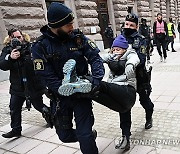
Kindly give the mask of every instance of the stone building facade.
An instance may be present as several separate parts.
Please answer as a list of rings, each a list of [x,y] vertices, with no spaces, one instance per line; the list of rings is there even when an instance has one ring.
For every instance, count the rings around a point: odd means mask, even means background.
[[[157,13],[160,12],[163,14],[164,20],[168,20],[171,16],[176,24],[180,19],[180,0],[0,0],[0,50],[3,46],[3,40],[7,33],[7,29],[15,26],[30,34],[32,40],[39,36],[40,34],[39,30],[42,25],[46,24],[46,18],[47,6],[53,1],[59,1],[64,3],[72,9],[75,14],[75,20],[74,24],[76,28],[80,28],[86,35],[96,42],[102,51],[107,40],[104,36],[104,30],[107,26],[111,22],[115,37],[120,33],[120,27],[124,20],[128,12],[133,12],[137,14],[141,18],[147,18],[148,22],[152,25],[155,20]]]

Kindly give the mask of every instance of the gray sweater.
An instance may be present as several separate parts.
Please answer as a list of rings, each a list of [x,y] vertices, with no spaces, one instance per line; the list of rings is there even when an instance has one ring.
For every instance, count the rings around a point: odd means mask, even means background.
[[[134,87],[136,90],[136,75],[135,71],[136,67],[140,62],[140,61],[136,52],[132,47],[132,45],[129,45],[128,49],[127,50],[124,54],[120,59],[121,60],[126,60],[125,66],[125,70],[128,65],[133,65],[134,70],[132,76],[131,74],[131,78],[127,79],[127,77],[125,73],[125,71],[122,75],[116,76],[118,75],[114,75],[114,74],[110,69],[109,77],[107,81],[107,82],[112,83],[114,83],[120,85],[130,85]],[[109,53],[107,54],[102,55],[102,58],[106,64],[107,63],[112,59],[113,56],[114,55]]]

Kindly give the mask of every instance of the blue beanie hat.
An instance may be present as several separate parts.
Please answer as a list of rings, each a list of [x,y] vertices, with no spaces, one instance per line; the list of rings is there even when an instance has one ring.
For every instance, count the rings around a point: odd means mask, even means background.
[[[112,47],[119,47],[125,49],[129,48],[128,47],[128,43],[125,37],[121,35],[120,35],[118,36],[117,36],[113,42]]]
[[[47,12],[47,16],[48,22],[49,27],[54,28],[58,28],[63,26],[67,24],[73,20],[74,19],[74,15],[71,9],[68,8],[68,7],[61,3],[57,2],[52,2],[49,7]]]

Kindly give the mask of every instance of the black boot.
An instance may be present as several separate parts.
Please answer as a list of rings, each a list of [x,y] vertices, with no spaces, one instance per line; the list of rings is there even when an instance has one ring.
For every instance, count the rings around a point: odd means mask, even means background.
[[[54,128],[53,127],[53,118],[49,107],[45,106],[42,108],[42,115],[45,120],[47,123],[46,127]]]
[[[17,132],[11,131],[5,134],[2,134],[2,137],[6,138],[19,137],[21,136],[21,132]]]
[[[128,138],[124,135],[122,137],[121,143],[119,140],[120,143],[115,146],[115,149],[122,149],[124,151],[128,151],[130,148],[130,142]]]
[[[153,124],[152,126],[152,120],[153,122],[152,117],[151,119],[146,121],[145,125],[145,129],[149,129],[152,128]]]

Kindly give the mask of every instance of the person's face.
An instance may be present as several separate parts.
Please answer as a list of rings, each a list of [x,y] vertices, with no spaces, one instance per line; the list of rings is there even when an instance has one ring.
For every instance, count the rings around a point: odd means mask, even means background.
[[[60,29],[66,33],[69,34],[74,30],[73,21],[61,27]]]
[[[137,31],[138,27],[136,24],[136,23],[129,21],[125,21],[124,28],[136,29]]]
[[[160,15],[158,15],[157,18],[158,20],[162,20],[162,16]]]
[[[119,47],[113,47],[111,50],[111,52],[114,54],[118,54],[116,55],[122,56],[126,51],[127,50]]]
[[[17,32],[13,32],[11,36],[11,40],[12,38],[16,38],[20,40],[19,41],[23,42],[24,39],[22,35],[19,31],[15,31]]]

